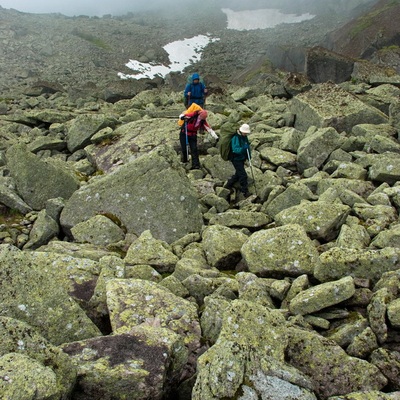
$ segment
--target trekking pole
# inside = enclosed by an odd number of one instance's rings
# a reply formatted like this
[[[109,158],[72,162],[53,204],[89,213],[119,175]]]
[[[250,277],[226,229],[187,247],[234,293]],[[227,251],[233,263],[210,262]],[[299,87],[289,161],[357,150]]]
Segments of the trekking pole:
[[[185,121],[185,130],[186,146],[186,151],[187,159],[189,162],[189,145],[188,136],[187,125],[187,121]]]
[[[253,182],[254,187],[256,196],[258,196],[257,191],[254,175],[253,169],[250,156],[249,151],[250,150],[246,149],[249,163],[252,176]]]

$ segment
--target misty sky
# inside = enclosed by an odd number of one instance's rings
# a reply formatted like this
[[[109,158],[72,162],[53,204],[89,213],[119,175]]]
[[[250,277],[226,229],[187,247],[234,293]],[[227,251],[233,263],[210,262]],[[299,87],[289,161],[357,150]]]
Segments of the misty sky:
[[[134,11],[155,8],[161,5],[164,7],[171,3],[179,5],[184,0],[67,0],[0,0],[0,6],[7,9],[12,8],[22,12],[35,13],[61,13],[68,16],[81,15],[98,16],[102,16],[106,14],[119,15],[124,14],[130,11]]]

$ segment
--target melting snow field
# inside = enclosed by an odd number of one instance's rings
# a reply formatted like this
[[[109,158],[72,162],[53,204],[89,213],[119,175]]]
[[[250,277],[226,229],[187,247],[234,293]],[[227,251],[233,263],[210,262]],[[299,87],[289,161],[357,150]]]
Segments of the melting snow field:
[[[151,79],[157,76],[165,77],[170,72],[179,72],[192,63],[194,63],[200,60],[202,51],[209,43],[219,40],[220,39],[213,39],[204,35],[199,35],[194,37],[170,43],[163,47],[169,55],[170,66],[152,63],[142,63],[135,60],[131,60],[125,65],[134,71],[138,71],[131,75],[119,73],[118,75],[123,79],[134,78],[136,79],[147,78]]]
[[[163,47],[169,55],[170,64],[166,65],[154,63],[143,63],[136,60],[131,60],[125,65],[134,71],[132,74],[117,73],[121,79],[139,79],[146,78],[151,79],[157,77],[164,77],[171,72],[182,72],[186,67],[199,61],[203,50],[208,44],[220,40],[204,35],[199,35],[191,38],[172,42]],[[227,28],[235,30],[248,30],[272,28],[281,23],[297,23],[314,18],[314,15],[308,14],[297,15],[293,14],[283,14],[279,10],[273,9],[250,10],[237,12],[229,9],[221,9],[226,14],[228,23]]]

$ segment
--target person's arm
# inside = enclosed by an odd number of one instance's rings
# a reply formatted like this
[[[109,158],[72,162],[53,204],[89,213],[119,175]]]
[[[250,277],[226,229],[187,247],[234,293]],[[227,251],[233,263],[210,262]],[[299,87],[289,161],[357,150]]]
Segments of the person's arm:
[[[208,123],[206,120],[204,123],[204,127],[207,132],[215,139],[219,139],[218,136]]]
[[[208,91],[207,87],[203,84],[203,96],[206,97],[208,93]]]
[[[191,94],[191,85],[189,84],[187,84],[184,91],[184,95],[185,97],[189,97]]]

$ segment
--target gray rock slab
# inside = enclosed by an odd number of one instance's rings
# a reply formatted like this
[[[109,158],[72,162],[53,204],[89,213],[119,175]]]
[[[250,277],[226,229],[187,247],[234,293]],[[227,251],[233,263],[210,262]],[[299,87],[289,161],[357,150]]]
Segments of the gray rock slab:
[[[300,94],[293,98],[291,105],[291,110],[296,116],[294,128],[305,131],[311,126],[322,127],[333,127],[339,132],[350,132],[353,126],[363,123],[379,124],[388,122],[388,117],[379,110],[364,103],[335,84],[329,82],[315,85],[311,90]]]
[[[304,274],[312,274],[319,261],[317,249],[308,236],[304,228],[296,224],[289,224],[284,226],[260,231],[253,233],[242,247],[241,252],[250,272],[254,273],[261,276],[272,276],[279,275],[295,277]]]
[[[173,150],[165,146],[135,160],[131,163],[120,167],[112,174],[102,176],[76,191],[66,203],[60,217],[60,222],[63,228],[67,233],[75,225],[97,215],[99,211],[114,216],[126,229],[127,233],[141,234],[144,230],[150,230],[154,237],[170,243],[190,233],[199,232],[203,223],[197,196],[180,164]]]

